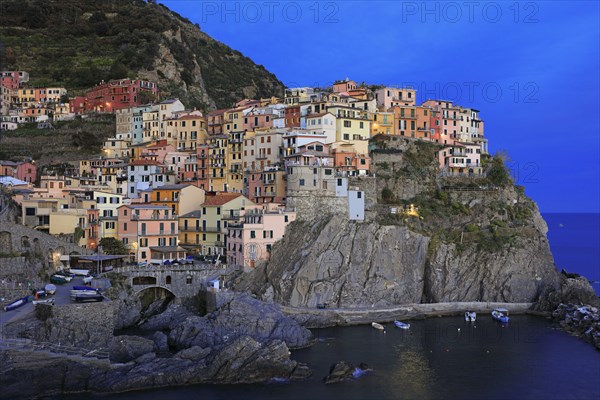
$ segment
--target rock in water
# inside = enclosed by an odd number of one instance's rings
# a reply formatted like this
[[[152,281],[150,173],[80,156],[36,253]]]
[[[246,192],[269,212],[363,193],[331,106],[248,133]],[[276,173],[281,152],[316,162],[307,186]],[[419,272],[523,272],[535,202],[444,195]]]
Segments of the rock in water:
[[[329,375],[322,379],[326,384],[344,382],[356,378],[356,373],[358,369],[354,365],[350,364],[345,361],[338,361],[329,368]],[[361,363],[361,365],[367,365],[365,364]]]

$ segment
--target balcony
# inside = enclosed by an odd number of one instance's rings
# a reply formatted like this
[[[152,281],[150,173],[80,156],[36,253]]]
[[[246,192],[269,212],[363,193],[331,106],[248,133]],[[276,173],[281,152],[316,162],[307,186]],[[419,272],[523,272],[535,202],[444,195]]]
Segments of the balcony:
[[[215,248],[216,247],[224,248],[225,247],[225,243],[220,241],[215,241],[214,244]]]
[[[273,184],[275,183],[275,179],[271,178],[267,178],[263,179],[264,184],[267,185]]]
[[[226,214],[221,217],[222,220],[238,220],[241,216],[239,212],[235,212],[231,214]]]
[[[222,228],[212,227],[202,227],[201,230],[201,232],[212,233],[222,233]]]
[[[269,157],[265,154],[260,154],[255,157],[257,161],[258,160],[265,160]]]
[[[180,232],[202,232],[202,228],[198,226],[199,227],[193,226],[184,227],[186,226],[179,228]]]

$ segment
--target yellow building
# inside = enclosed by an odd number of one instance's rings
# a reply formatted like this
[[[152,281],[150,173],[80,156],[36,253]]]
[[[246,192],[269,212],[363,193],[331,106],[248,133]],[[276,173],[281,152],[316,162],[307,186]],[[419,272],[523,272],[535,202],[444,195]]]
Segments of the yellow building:
[[[227,134],[234,131],[239,131],[243,129],[244,123],[244,110],[245,110],[251,107],[245,106],[224,111],[223,134]]]
[[[185,214],[198,209],[205,199],[205,191],[199,187],[189,184],[174,184],[172,185],[166,185],[152,189],[152,192],[150,196],[150,203],[154,205],[169,206],[175,215]]]
[[[371,125],[371,137],[372,137],[378,134],[385,134],[390,135],[394,133],[394,112],[388,112],[378,111],[373,116],[373,122]]]
[[[367,111],[344,106],[335,106],[328,109],[336,118],[336,141],[344,141],[351,142],[361,140],[369,139],[371,132],[371,117],[369,112]]]
[[[172,144],[178,151],[195,151],[198,145],[204,142],[208,138],[206,118],[198,111],[194,111],[184,114],[176,114],[172,117],[165,120],[164,124],[167,143]]]
[[[210,191],[227,191],[227,178],[228,140],[227,135],[214,135],[209,138],[207,142],[208,144],[206,169],[207,168],[205,176],[207,177],[208,182],[205,186]]]
[[[240,211],[245,210],[246,207],[256,205],[251,201],[238,193],[229,193],[221,192],[213,195],[207,195],[205,200],[201,207],[200,238],[200,253],[206,255],[225,255],[227,229],[228,224],[238,222],[240,218]]]
[[[239,131],[237,132],[231,132],[228,136],[227,168],[227,191],[241,193],[244,188],[243,152],[244,148],[244,131]]]

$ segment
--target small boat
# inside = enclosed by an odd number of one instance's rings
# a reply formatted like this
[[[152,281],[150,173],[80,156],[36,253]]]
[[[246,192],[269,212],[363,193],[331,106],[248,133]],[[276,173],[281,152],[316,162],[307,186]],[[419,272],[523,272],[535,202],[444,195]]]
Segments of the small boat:
[[[14,301],[6,305],[4,308],[5,311],[10,311],[18,308],[24,305],[28,302],[28,296],[21,298]]]
[[[56,292],[56,286],[52,284],[47,284],[44,288],[47,294],[52,295],[54,295]]]
[[[77,291],[87,291],[98,292],[99,290],[100,289],[90,287],[88,286],[74,286],[73,285],[72,290]]]
[[[40,304],[45,304],[54,305],[55,303],[55,299],[53,298],[50,298],[48,299],[35,300],[31,302],[35,305]]]
[[[508,310],[504,308],[496,308],[491,312],[493,319],[503,323],[508,323],[509,321]]]
[[[80,293],[75,295],[71,295],[71,299],[76,302],[102,302],[104,298],[104,296],[98,293],[90,292],[86,293]]]
[[[50,278],[50,282],[54,284],[65,284],[68,282],[65,276],[61,275],[54,275]]]
[[[410,328],[410,324],[399,321],[395,320],[397,321],[394,321],[394,325],[399,328],[402,329],[408,329]]]
[[[380,324],[375,322],[372,322],[371,326],[376,329],[380,330],[384,330],[385,329],[383,325]]]
[[[475,322],[476,320],[476,312],[472,311],[466,311],[464,315],[465,317],[465,321],[470,322]]]
[[[89,270],[87,269],[69,269],[70,273],[76,275],[81,276],[85,276],[89,275]]]
[[[68,273],[64,271],[59,271],[53,276],[57,276],[63,278],[66,282],[70,282],[73,278],[73,275]]]
[[[83,282],[84,284],[88,284],[92,282],[93,278],[92,276],[87,276],[83,278]]]

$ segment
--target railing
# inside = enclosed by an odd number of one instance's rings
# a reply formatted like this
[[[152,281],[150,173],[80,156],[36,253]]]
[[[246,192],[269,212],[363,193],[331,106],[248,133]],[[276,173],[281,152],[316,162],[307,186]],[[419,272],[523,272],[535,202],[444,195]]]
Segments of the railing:
[[[180,227],[180,231],[183,232],[202,232],[202,229],[199,227],[193,227],[189,226],[191,227]]]

